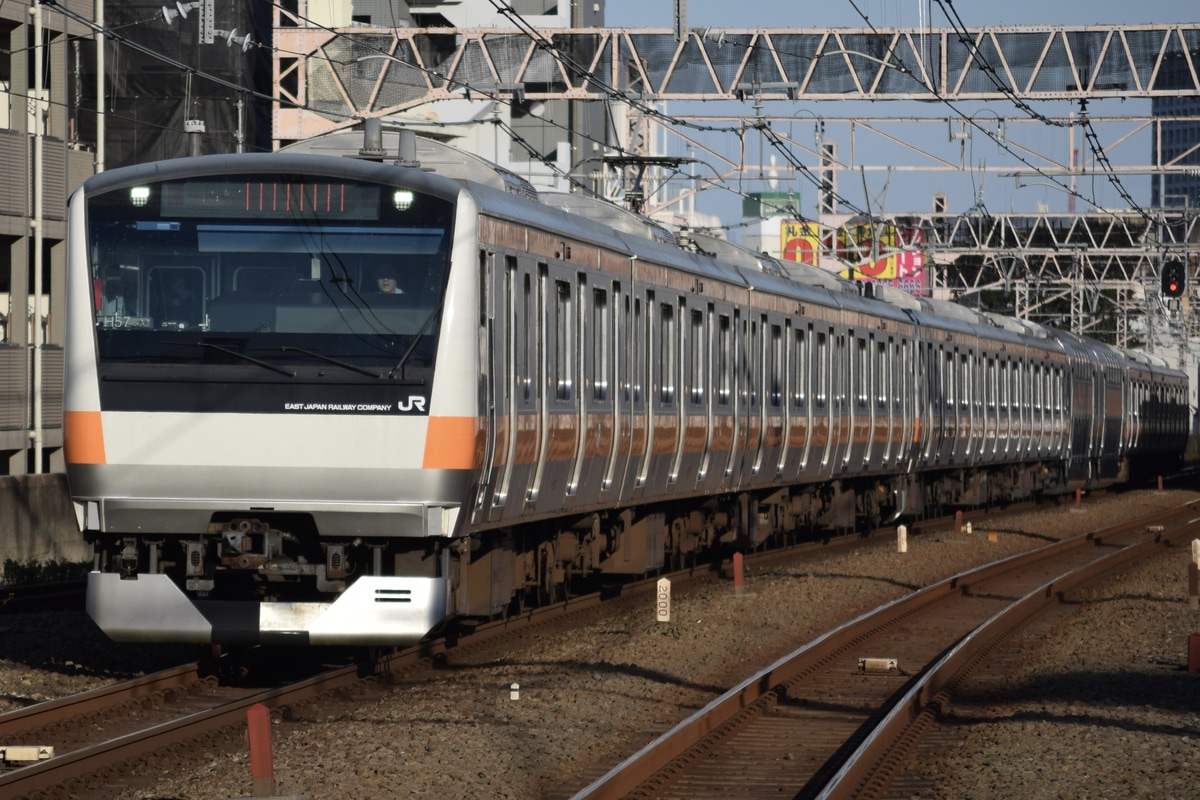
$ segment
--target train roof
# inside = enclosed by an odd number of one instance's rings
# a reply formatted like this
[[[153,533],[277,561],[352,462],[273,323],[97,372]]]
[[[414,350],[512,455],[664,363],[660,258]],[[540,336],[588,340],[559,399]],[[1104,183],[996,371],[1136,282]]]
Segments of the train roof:
[[[413,135],[411,131],[381,129],[374,131],[345,130],[299,141],[280,149],[280,153],[306,154],[366,160],[430,172],[463,183],[475,183],[535,200],[540,196],[537,189],[526,179],[485,159],[434,139]]]
[[[539,192],[527,180],[489,161],[439,141],[401,130],[383,130],[376,120],[368,120],[367,131],[341,131],[298,142],[275,153],[200,156],[148,163],[103,172],[84,183],[87,191],[101,191],[163,177],[164,172],[179,176],[220,174],[248,168],[274,172],[309,172],[385,182],[396,179],[396,167],[406,168],[405,184],[449,199],[466,187],[484,211],[695,274],[825,305],[877,313],[919,325],[1014,340],[1054,342],[1059,349],[1087,350],[1161,374],[1184,375],[1157,356],[1134,352],[1024,320],[977,311],[955,303],[915,296],[881,283],[856,284],[818,267],[795,262],[783,262],[711,235],[688,233],[692,250],[665,226],[601,199],[559,192]]]

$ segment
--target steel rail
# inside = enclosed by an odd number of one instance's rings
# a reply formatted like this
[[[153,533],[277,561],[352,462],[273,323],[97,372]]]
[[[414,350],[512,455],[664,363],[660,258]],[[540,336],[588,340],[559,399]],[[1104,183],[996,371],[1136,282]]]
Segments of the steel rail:
[[[652,794],[664,783],[671,782],[682,767],[669,765],[699,747],[705,741],[737,727],[770,707],[783,687],[855,643],[869,631],[883,628],[951,595],[968,593],[973,584],[1037,564],[1041,560],[1101,544],[1121,530],[1170,524],[1184,512],[1193,513],[1200,508],[1200,502],[1192,502],[1099,532],[1094,531],[1057,542],[943,579],[910,594],[884,604],[833,629],[743,681],[706,706],[685,719],[572,796],[572,800],[607,800]],[[1190,521],[1168,534],[1156,533],[1136,545],[1130,545],[1092,562],[1086,569],[1106,571],[1115,564],[1107,559],[1119,554],[1132,559],[1159,542],[1171,542],[1189,532]],[[913,710],[908,697],[900,699],[896,715],[907,722],[926,706]],[[1029,593],[1036,600],[1047,592],[1045,584]],[[871,747],[880,748],[887,739],[881,735]],[[928,704],[929,696],[917,695]]]

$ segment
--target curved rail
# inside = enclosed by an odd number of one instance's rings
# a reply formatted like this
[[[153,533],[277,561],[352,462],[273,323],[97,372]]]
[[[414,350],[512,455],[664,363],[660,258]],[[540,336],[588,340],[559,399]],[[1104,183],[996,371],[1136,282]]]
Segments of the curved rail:
[[[649,797],[693,797],[868,797],[870,788],[885,780],[904,754],[895,746],[897,732],[912,728],[921,715],[935,714],[943,696],[966,668],[995,644],[995,636],[982,631],[1014,632],[1035,612],[1058,600],[1064,592],[1128,560],[1144,556],[1158,543],[1171,543],[1193,532],[1198,503],[1190,503],[1137,521],[1068,539],[942,580],[839,626],[757,673],[689,717],[574,795],[572,800],[608,800]],[[918,666],[880,662],[887,675],[880,680],[859,672],[857,686],[824,700],[827,685],[806,695],[805,686],[839,669],[833,680],[847,681],[849,656],[887,638],[880,635],[902,627],[909,640],[922,640],[926,654]],[[958,619],[958,632],[943,630],[951,616],[965,617],[969,601],[977,601],[973,619]],[[939,613],[937,630],[920,616],[933,611]],[[907,667],[919,677],[910,678],[895,667]]]

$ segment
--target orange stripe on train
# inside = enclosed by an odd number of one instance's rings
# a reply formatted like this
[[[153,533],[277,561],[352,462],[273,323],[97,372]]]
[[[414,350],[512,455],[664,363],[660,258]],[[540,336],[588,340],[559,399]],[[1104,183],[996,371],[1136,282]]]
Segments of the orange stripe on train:
[[[64,453],[66,462],[74,464],[106,464],[106,459],[101,413],[97,411],[69,411],[64,414]]]
[[[427,432],[423,462],[423,469],[471,469],[478,466],[477,421],[476,417],[440,417],[430,416],[428,420]]]

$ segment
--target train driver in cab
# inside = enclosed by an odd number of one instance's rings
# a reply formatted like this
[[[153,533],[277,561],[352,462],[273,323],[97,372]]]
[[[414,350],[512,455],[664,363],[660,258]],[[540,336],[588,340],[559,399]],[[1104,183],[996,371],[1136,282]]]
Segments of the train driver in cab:
[[[375,268],[375,275],[377,288],[377,292],[381,294],[404,294],[403,290],[398,286],[398,277],[399,271],[397,267],[393,265],[382,265]]]

